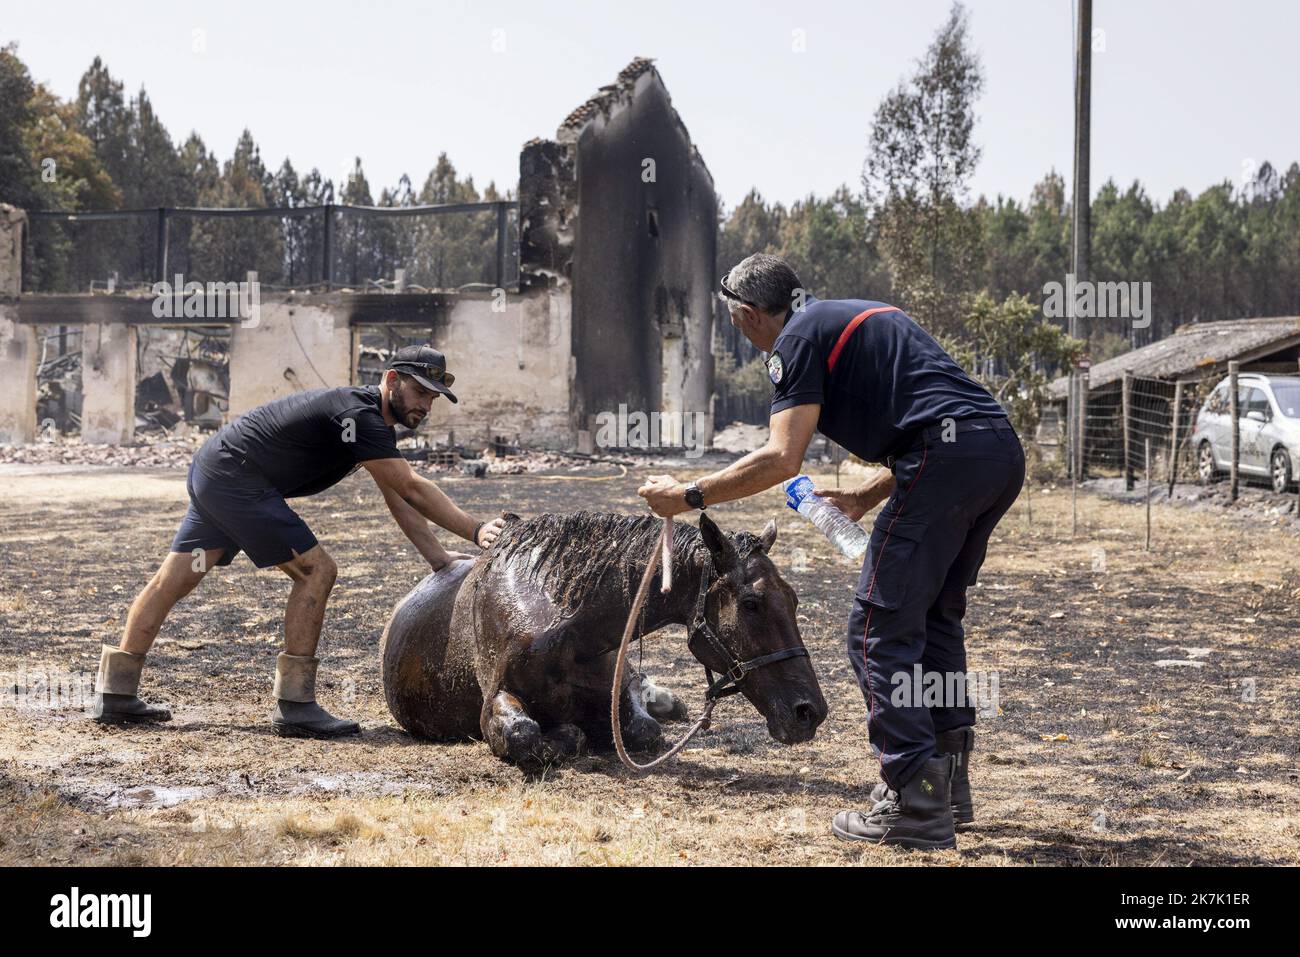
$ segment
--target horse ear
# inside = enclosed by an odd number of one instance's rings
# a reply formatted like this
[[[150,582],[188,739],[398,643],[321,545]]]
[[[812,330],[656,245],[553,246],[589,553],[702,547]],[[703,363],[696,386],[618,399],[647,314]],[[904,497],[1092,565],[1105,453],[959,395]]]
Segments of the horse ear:
[[[770,553],[771,546],[776,542],[778,531],[774,519],[768,522],[761,533],[759,539],[761,549],[765,553]]]
[[[703,541],[710,552],[715,568],[719,575],[726,575],[735,567],[738,561],[737,552],[729,537],[705,514],[700,514],[699,527]]]

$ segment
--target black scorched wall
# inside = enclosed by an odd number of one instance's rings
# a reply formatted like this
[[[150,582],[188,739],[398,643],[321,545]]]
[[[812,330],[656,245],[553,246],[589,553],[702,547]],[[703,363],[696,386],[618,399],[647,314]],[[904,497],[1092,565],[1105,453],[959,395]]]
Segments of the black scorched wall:
[[[584,127],[576,143],[577,210],[572,263],[573,353],[577,363],[572,407],[576,426],[590,428],[591,417],[626,403],[630,410],[660,411],[665,393],[681,396],[679,409],[708,412],[712,383],[711,335],[716,252],[717,208],[712,180],[695,151],[656,74],[640,80],[632,98]],[[674,349],[684,338],[686,363],[671,363],[681,381],[664,384],[664,344]],[[646,171],[646,160],[654,160],[653,177]]]

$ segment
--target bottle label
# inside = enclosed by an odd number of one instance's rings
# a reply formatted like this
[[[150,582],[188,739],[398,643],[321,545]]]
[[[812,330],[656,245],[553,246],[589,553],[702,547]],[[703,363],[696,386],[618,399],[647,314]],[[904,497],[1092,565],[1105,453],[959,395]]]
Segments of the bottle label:
[[[814,486],[810,478],[805,475],[799,475],[786,486],[786,504],[792,509],[797,511],[802,502],[812,493]]]

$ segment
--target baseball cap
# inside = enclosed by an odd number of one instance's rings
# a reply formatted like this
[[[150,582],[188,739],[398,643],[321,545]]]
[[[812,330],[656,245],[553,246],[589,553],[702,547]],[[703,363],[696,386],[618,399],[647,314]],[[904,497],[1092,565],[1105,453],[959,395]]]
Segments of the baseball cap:
[[[402,347],[390,359],[388,367],[411,376],[423,387],[446,396],[454,403],[458,402],[457,397],[447,388],[455,382],[455,376],[446,370],[446,360],[442,353],[426,344]]]

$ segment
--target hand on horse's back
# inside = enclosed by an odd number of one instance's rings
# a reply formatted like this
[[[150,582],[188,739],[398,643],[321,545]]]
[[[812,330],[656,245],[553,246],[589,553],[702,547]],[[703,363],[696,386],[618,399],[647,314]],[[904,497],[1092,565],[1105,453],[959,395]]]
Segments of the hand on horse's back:
[[[476,556],[460,552],[447,552],[445,561],[436,566],[430,565],[434,573],[440,572],[449,568],[458,562],[465,561],[472,561]]]

